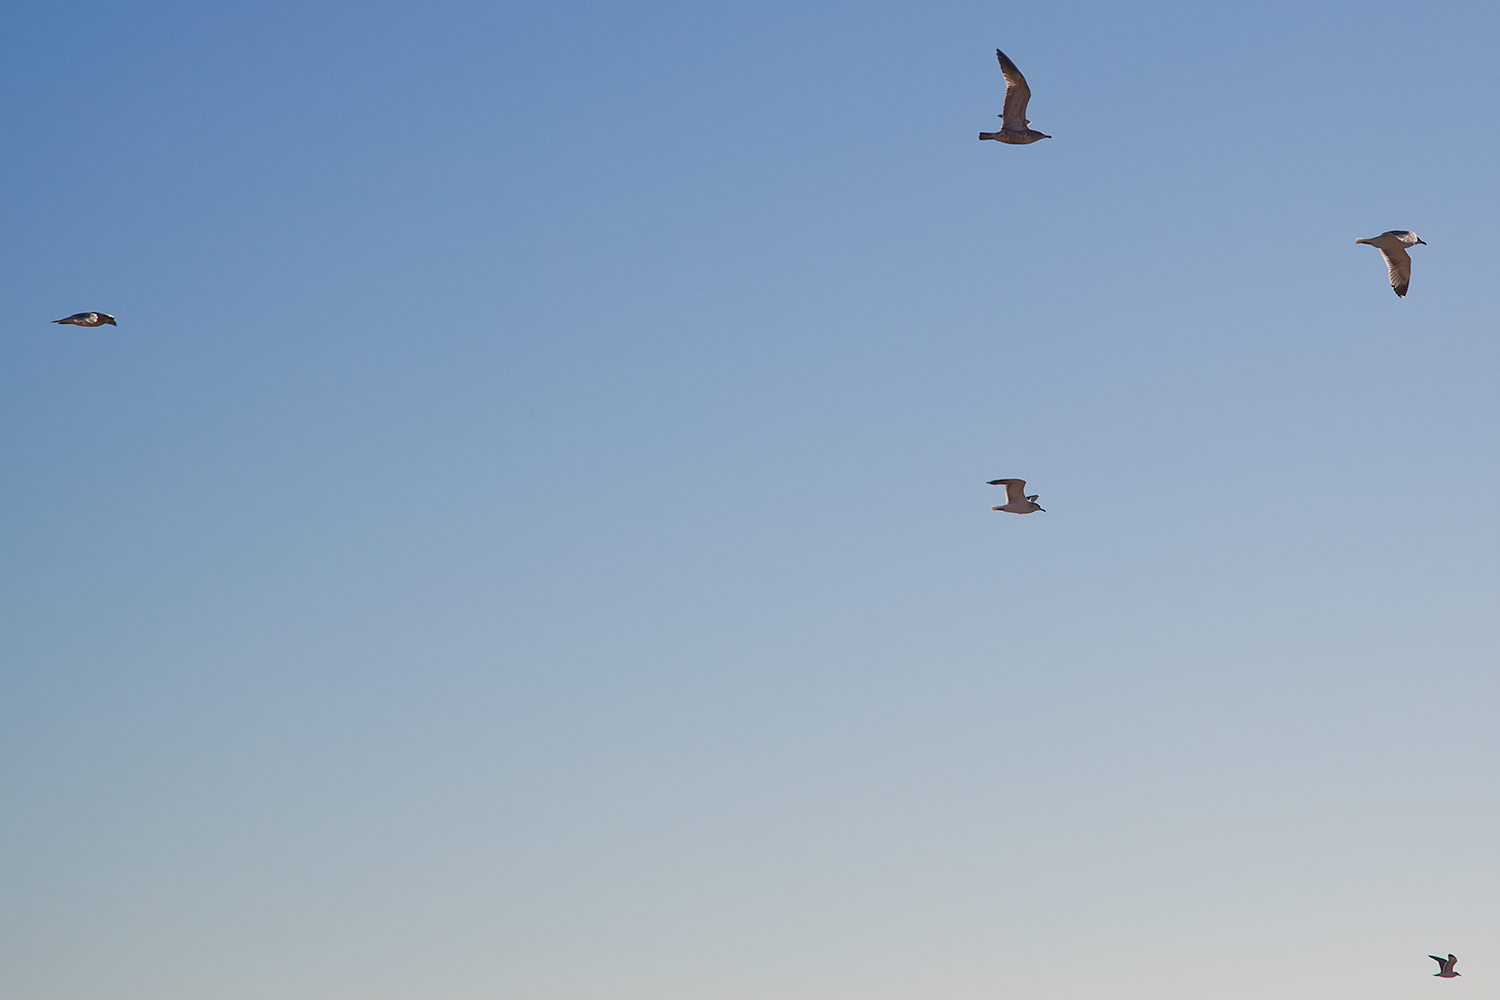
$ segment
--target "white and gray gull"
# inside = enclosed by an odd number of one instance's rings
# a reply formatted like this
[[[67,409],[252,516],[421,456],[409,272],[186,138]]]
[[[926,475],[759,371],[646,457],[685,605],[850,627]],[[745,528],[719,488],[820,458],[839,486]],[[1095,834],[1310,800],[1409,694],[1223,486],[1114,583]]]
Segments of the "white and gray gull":
[[[1411,260],[1406,248],[1416,245],[1427,245],[1414,232],[1397,230],[1386,232],[1372,239],[1357,239],[1355,243],[1372,245],[1380,250],[1388,267],[1390,283],[1397,296],[1404,298],[1409,287],[1411,270]]]
[[[1024,77],[1016,66],[1001,50],[997,49],[996,53],[1006,84],[1002,118],[1002,130],[998,132],[981,132],[978,137],[982,140],[994,140],[1009,144],[1026,144],[1052,137],[1029,128],[1031,122],[1025,117],[1031,94],[1029,87]]]
[[[993,506],[991,510],[1025,514],[1037,511],[1046,511],[1035,502],[1039,499],[1039,495],[1024,495],[1025,480],[1019,479],[1001,479],[988,482],[992,485],[1002,485],[1006,487],[1007,497],[1007,503],[1002,506]]]

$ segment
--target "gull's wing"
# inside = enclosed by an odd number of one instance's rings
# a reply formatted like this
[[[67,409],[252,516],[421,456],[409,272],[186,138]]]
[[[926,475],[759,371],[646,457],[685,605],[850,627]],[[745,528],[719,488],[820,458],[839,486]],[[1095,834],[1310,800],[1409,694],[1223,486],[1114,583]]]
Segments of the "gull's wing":
[[[1388,268],[1390,283],[1398,297],[1405,297],[1409,286],[1411,270],[1411,259],[1408,253],[1403,249],[1398,248],[1388,249],[1380,248]]]
[[[1007,504],[1017,503],[1025,500],[1025,480],[1017,479],[1004,479],[1000,480],[990,481],[989,485],[1005,485]]]
[[[1433,955],[1428,956],[1438,962],[1440,966],[1440,973],[1448,971],[1450,967],[1449,961],[1439,956]]]
[[[1007,86],[1002,115],[1004,130],[1025,130],[1029,124],[1025,116],[1031,93],[1025,78],[1016,66],[1001,50],[997,49],[996,53]]]

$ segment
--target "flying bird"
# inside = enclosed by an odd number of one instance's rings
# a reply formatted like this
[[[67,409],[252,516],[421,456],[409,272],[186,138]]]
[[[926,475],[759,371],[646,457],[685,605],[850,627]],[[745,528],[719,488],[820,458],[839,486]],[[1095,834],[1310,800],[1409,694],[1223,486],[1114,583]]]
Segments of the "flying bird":
[[[1002,118],[1002,130],[998,132],[981,132],[978,137],[982,140],[994,140],[1009,144],[1026,144],[1052,137],[1029,128],[1031,123],[1025,116],[1031,93],[1026,80],[1014,63],[998,48],[996,52],[1006,84]]]
[[[1440,966],[1440,972],[1435,974],[1436,977],[1447,978],[1459,977],[1461,975],[1453,971],[1453,968],[1456,963],[1456,956],[1450,953],[1445,959],[1435,955],[1428,956],[1437,961]],[[1383,235],[1395,235],[1392,232]],[[1408,233],[1402,235],[1413,235]]]
[[[96,327],[104,325],[117,325],[115,318],[108,314],[93,312],[82,312],[52,322],[58,324],[67,324],[88,327]]]
[[[1372,245],[1380,250],[1388,267],[1390,283],[1398,297],[1405,297],[1410,281],[1411,259],[1405,248],[1417,245],[1427,245],[1414,232],[1397,230],[1386,232],[1372,239],[1357,239],[1355,243]]]
[[[1025,480],[1019,479],[1001,479],[988,482],[989,485],[1002,485],[1006,487],[1007,497],[1007,503],[1002,506],[993,506],[991,510],[1025,514],[1037,511],[1046,511],[1035,502],[1039,499],[1039,495],[1032,495],[1028,496],[1024,494]]]

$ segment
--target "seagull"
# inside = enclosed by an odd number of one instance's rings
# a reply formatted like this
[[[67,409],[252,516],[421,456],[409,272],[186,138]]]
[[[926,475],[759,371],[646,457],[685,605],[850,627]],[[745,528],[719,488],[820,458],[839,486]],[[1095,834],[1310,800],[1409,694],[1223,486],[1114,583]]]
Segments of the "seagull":
[[[1381,251],[1388,267],[1390,283],[1398,297],[1405,297],[1410,282],[1411,260],[1405,248],[1417,245],[1427,245],[1414,232],[1397,230],[1386,232],[1372,239],[1357,239],[1355,243],[1375,246]]]
[[[1002,130],[998,132],[981,132],[978,137],[982,140],[994,140],[1009,144],[1026,144],[1052,137],[1029,128],[1031,122],[1024,117],[1031,94],[1029,87],[1024,77],[1016,66],[1001,50],[997,49],[996,53],[1006,84],[1006,91],[1002,116]]]
[[[1039,499],[1039,495],[1032,495],[1028,496],[1024,494],[1025,480],[1019,479],[1001,479],[988,482],[989,485],[1005,485],[1007,493],[1007,503],[1002,506],[992,506],[992,510],[1010,512],[1020,514],[1026,514],[1037,511],[1046,511],[1035,502]]]
[[[108,314],[93,312],[82,312],[52,322],[58,324],[67,324],[88,327],[98,327],[106,324],[117,325],[115,318]]]
[[[1461,976],[1452,970],[1456,962],[1456,956],[1450,953],[1446,960],[1437,955],[1430,955],[1429,957],[1437,961],[1440,966],[1440,972],[1433,975],[1443,978],[1452,978]],[[1393,233],[1387,233],[1386,235],[1396,235]],[[1413,235],[1406,233],[1402,235]]]

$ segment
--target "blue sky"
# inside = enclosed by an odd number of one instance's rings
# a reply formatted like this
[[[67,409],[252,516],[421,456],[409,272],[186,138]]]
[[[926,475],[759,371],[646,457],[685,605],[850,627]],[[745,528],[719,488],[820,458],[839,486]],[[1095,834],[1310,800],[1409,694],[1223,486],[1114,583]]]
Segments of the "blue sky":
[[[1303,998],[1408,1000],[1483,987],[1500,961],[1496,798],[1496,374],[1495,11],[1481,4],[972,4],[122,5],[63,2],[16,12],[4,39],[0,353],[0,722],[2,993],[25,998],[793,1000]],[[1038,145],[978,143],[1000,108],[999,45],[1029,76]],[[1392,296],[1377,251],[1352,242],[1395,227],[1421,233],[1409,298]],[[1024,476],[1049,512],[1021,518],[989,512],[996,476]],[[116,314],[120,327],[81,331],[46,321],[91,308]],[[1451,950],[1465,978],[1434,983],[1428,952]]]

